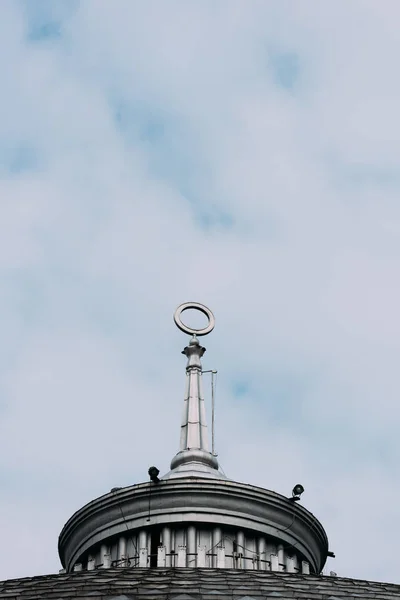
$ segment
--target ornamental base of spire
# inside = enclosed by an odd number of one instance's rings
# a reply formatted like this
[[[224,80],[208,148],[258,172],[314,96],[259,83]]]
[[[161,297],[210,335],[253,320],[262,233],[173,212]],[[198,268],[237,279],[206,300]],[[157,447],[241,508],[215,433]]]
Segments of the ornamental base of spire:
[[[214,455],[206,451],[199,449],[187,449],[189,450],[184,450],[177,453],[171,462],[171,469],[175,469],[181,465],[189,463],[200,463],[204,465],[208,466],[214,469],[218,470],[219,467],[217,459]]]
[[[189,449],[178,452],[172,460],[171,463],[171,471],[161,478],[164,479],[168,479],[182,477],[201,477],[221,479],[226,479],[226,477],[220,472],[217,458],[212,454],[206,451],[198,449]]]

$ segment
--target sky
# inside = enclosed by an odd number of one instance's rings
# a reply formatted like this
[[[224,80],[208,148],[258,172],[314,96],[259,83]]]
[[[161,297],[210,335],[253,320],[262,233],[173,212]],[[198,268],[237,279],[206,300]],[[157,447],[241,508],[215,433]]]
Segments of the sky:
[[[57,553],[58,535],[67,519],[84,504],[116,487],[147,481],[147,468],[154,464],[165,474],[178,447],[186,361],[180,352],[189,340],[173,323],[172,314],[179,303],[196,300],[214,311],[217,327],[205,340],[204,369],[218,369],[216,404],[216,450],[227,477],[289,495],[296,482],[306,487],[301,502],[324,524],[335,559],[329,559],[325,571],[360,579],[399,582],[400,410],[399,358],[400,354],[400,149],[399,4],[397,0],[146,0],[2,0],[0,7],[0,525],[0,579],[55,573],[61,568]],[[186,323],[197,326],[196,316],[185,313]]]

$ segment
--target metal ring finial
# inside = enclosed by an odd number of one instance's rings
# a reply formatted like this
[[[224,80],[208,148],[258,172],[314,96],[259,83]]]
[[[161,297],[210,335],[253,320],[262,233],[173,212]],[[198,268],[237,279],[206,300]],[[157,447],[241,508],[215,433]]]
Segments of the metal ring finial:
[[[178,328],[182,331],[191,335],[202,336],[209,334],[213,330],[215,326],[215,318],[211,310],[204,305],[194,302],[188,302],[180,305],[176,310],[174,314],[174,321]],[[181,320],[181,316],[182,312],[189,309],[194,309],[199,311],[205,315],[208,319],[208,326],[202,329],[197,329],[191,328],[185,325]]]

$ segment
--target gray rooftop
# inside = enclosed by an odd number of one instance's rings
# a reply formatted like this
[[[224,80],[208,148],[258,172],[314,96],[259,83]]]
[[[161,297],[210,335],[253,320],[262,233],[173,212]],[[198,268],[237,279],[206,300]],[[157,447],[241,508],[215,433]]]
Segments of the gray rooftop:
[[[284,600],[342,600],[346,599],[361,600],[365,599],[388,600],[400,599],[400,585],[373,582],[343,578],[270,572],[223,569],[201,569],[197,568],[163,569],[113,568],[105,570],[85,571],[76,573],[44,576],[11,580],[0,582],[0,599],[14,600],[21,599],[54,599],[79,598],[91,600],[253,600],[271,599]]]

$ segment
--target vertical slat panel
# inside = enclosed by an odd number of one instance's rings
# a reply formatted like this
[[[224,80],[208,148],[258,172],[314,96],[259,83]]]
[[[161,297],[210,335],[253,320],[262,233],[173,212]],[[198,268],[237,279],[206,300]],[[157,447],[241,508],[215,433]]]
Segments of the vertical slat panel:
[[[298,557],[295,555],[294,554],[292,558],[294,563],[294,568],[295,572],[298,572],[299,570],[299,564]]]
[[[279,569],[279,562],[278,555],[274,554],[271,554],[270,557],[271,571],[278,571]]]
[[[286,557],[286,571],[290,573],[294,573],[295,571],[294,562],[293,558],[289,557]]]
[[[111,554],[107,553],[103,555],[103,568],[110,568],[111,566]]]
[[[100,548],[99,565],[104,566],[104,557],[107,553],[108,555],[108,549],[106,545],[105,544],[101,544]]]
[[[164,546],[159,546],[157,552],[157,567],[165,567],[166,565],[166,547]]]
[[[301,570],[303,574],[310,574],[310,566],[308,562],[306,561],[302,561],[301,566]]]
[[[111,561],[117,561],[118,559],[118,541],[116,540],[111,546],[109,550],[111,557]],[[119,565],[116,562],[117,566]]]
[[[174,529],[172,529],[171,532],[171,555],[173,550],[174,554],[171,557],[171,566],[176,568],[177,564],[177,549],[178,545],[176,541],[176,533]]]
[[[206,547],[204,546],[198,546],[197,551],[197,567],[206,567]]]
[[[150,565],[151,547],[151,536],[152,536],[151,532],[147,532],[147,537],[146,544],[148,556],[149,561],[149,565]]]
[[[246,559],[244,561],[244,568],[253,570],[258,568],[257,567],[256,541],[254,538],[245,537],[245,555]]]
[[[177,558],[177,566],[180,567],[186,567],[186,546],[180,546],[178,547]]]
[[[90,571],[95,569],[95,559],[89,556],[87,566],[87,570]]]
[[[126,554],[126,566],[132,566],[137,567],[139,563],[139,536],[140,535],[137,534],[130,536],[130,540],[128,540]]]
[[[143,568],[148,566],[148,552],[147,547],[142,547],[139,552],[139,567]]]
[[[225,548],[222,546],[218,546],[217,549],[217,565],[216,563],[217,568],[225,568],[226,564],[225,559]]]

